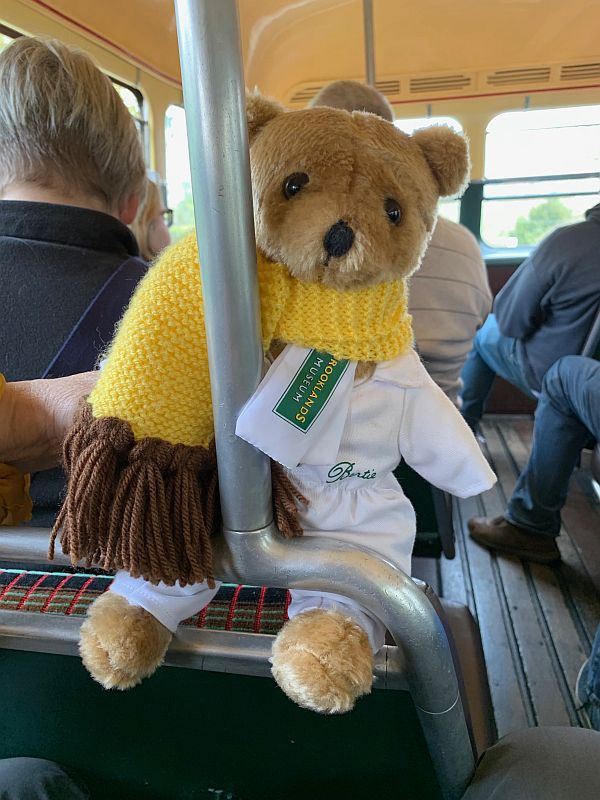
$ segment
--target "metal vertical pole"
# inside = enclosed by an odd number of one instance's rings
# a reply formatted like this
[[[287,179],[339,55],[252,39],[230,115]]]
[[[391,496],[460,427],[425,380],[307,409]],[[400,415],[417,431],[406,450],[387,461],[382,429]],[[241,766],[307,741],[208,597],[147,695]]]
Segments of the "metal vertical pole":
[[[194,202],[196,228],[198,237],[222,506],[225,528],[236,531],[257,530],[272,521],[269,462],[262,454],[235,436],[236,415],[260,382],[263,360],[261,338],[247,129],[245,118],[245,95],[240,49],[239,24],[235,0],[175,0],[175,4]]]
[[[365,67],[367,83],[371,86],[375,86],[375,72],[374,41],[373,9],[372,0],[363,0],[364,40],[365,38]]]

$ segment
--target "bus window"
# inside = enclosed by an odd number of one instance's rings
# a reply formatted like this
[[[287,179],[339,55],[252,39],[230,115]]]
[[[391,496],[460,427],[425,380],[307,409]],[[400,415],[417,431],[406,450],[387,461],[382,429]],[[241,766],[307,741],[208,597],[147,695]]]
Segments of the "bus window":
[[[141,138],[144,151],[145,161],[147,165],[150,163],[149,154],[148,125],[145,117],[143,96],[139,91],[116,80],[111,78],[112,83],[135,122]]]
[[[600,189],[600,105],[501,113],[489,123],[486,133],[485,162],[485,179],[481,223],[481,237],[485,244],[494,248],[533,247],[555,228],[583,219],[584,211],[594,205]]]
[[[170,230],[172,241],[176,241],[188,233],[194,230],[194,214],[192,197],[187,135],[184,109],[177,105],[170,105],[167,109],[165,117],[166,163],[166,177],[168,204],[173,210],[173,224]]]
[[[10,44],[13,40],[13,38],[0,31],[0,51],[1,51]]]
[[[463,129],[459,122],[455,118],[443,116],[432,116],[430,117],[396,119],[394,123],[399,129],[408,134],[412,134],[418,129],[434,125],[447,125],[457,132],[461,133]],[[458,223],[460,214],[460,200],[457,198],[447,198],[441,200],[439,206],[439,214],[444,217],[454,222]]]

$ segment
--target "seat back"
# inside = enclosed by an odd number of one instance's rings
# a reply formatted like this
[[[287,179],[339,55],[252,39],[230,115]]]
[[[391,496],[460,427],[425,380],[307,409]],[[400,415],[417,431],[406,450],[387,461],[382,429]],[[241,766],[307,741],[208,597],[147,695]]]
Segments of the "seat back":
[[[599,305],[593,323],[587,336],[582,349],[580,355],[588,357],[596,360],[600,360],[600,303]]]
[[[592,475],[597,484],[600,484],[600,443],[597,443],[594,448],[592,454],[591,465],[591,469]]]
[[[340,717],[323,717],[298,709],[269,678],[267,658],[271,638],[262,632],[275,632],[285,620],[286,591],[224,587],[207,612],[183,626],[167,656],[167,666],[131,692],[105,692],[90,679],[76,655],[77,630],[89,602],[108,587],[110,576],[69,576],[16,568],[13,563],[0,578],[0,690],[7,701],[0,723],[0,758],[18,754],[51,758],[80,770],[95,797],[174,798],[202,796],[211,789],[222,789],[223,797],[267,800],[271,798],[304,798],[311,787],[329,798],[357,798],[388,793],[390,785],[400,785],[408,798],[435,800],[440,797],[433,769],[414,704],[405,688],[403,658],[397,647],[388,647],[377,659],[373,695],[360,701],[354,713]],[[467,608],[439,600],[426,590],[448,633],[470,731],[478,753],[493,742],[494,730],[479,633]],[[273,764],[285,764],[285,769],[273,769]],[[227,629],[222,633],[206,627]]]
[[[300,709],[287,699],[271,679],[166,667],[137,688],[126,692],[107,692],[93,682],[77,658],[12,650],[1,651],[0,689],[5,700],[0,721],[0,757],[37,756],[55,760],[81,773],[93,797],[135,800],[181,800],[185,798],[217,798],[235,800],[304,800],[308,797],[348,800],[389,796],[391,787],[401,787],[401,795],[416,800],[440,800],[435,774],[410,695],[404,691],[376,691],[359,703],[352,715],[322,716]]]

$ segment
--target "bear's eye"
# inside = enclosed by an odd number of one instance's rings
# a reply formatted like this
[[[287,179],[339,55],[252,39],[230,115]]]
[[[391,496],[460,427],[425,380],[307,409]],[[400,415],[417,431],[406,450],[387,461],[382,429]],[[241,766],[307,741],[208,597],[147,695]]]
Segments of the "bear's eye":
[[[283,184],[283,192],[286,198],[289,199],[299,193],[304,186],[309,183],[309,177],[306,173],[298,172],[290,175],[286,178]]]
[[[398,202],[391,198],[386,198],[384,206],[385,210],[388,217],[392,223],[397,224],[401,221],[402,214],[400,206]]]

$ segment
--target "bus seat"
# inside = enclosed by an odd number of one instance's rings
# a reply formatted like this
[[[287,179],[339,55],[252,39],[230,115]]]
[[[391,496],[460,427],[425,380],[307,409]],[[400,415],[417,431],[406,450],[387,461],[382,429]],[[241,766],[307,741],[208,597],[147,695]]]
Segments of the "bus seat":
[[[592,477],[592,487],[598,501],[600,501],[600,443],[597,442],[592,452],[590,466]]]
[[[497,735],[481,637],[478,625],[470,611],[464,604],[438,597],[430,587],[426,586],[425,593],[435,607],[447,633],[461,688],[461,695],[466,698],[465,710],[469,717],[469,726],[477,754],[480,755],[497,740]]]
[[[591,465],[591,469],[592,475],[596,483],[600,484],[600,443],[597,443],[594,448],[592,454]]]
[[[228,587],[231,598],[219,617],[227,630],[207,630],[201,617],[179,628],[165,659],[166,666],[132,692],[105,692],[95,685],[79,660],[77,646],[87,590],[106,590],[112,576],[87,573],[76,576],[67,567],[60,576],[43,567],[48,539],[47,529],[7,529],[0,539],[0,561],[43,565],[28,571],[12,566],[0,594],[10,605],[0,611],[0,692],[11,699],[0,719],[0,755],[40,755],[73,764],[72,735],[54,742],[51,731],[71,731],[77,721],[74,708],[94,720],[92,749],[97,746],[98,721],[114,711],[108,743],[103,740],[103,769],[96,768],[99,796],[172,797],[164,788],[165,758],[145,736],[146,749],[136,741],[125,765],[119,750],[123,736],[132,747],[128,710],[137,709],[135,731],[155,728],[157,706],[168,729],[169,756],[176,760],[175,745],[193,761],[201,750],[207,770],[187,776],[184,786],[223,787],[241,763],[250,768],[248,750],[253,750],[254,763],[260,756],[255,735],[231,768],[217,745],[247,727],[253,714],[260,718],[261,729],[276,731],[270,748],[276,762],[286,762],[285,776],[276,770],[268,787],[263,780],[237,783],[240,798],[305,798],[307,783],[287,762],[301,759],[304,779],[308,752],[317,785],[326,785],[328,798],[364,797],[366,792],[384,793],[392,780],[400,783],[414,800],[459,799],[474,766],[475,738],[465,686],[456,673],[462,671],[461,647],[451,647],[446,629],[420,582],[354,548],[329,546],[317,541],[287,542],[270,528],[240,542],[261,557],[244,561],[244,572],[260,585],[263,575],[278,575],[288,584],[307,579],[319,586],[346,587],[350,597],[372,592],[398,645],[384,647],[376,656],[373,693],[340,721],[306,712],[287,700],[270,677],[269,661],[273,635],[233,630],[238,600],[249,597],[247,590]],[[227,538],[238,534],[224,530],[216,552],[220,574],[230,583],[238,580],[238,562]],[[250,589],[259,605],[253,610],[243,609],[252,629],[266,618],[263,589]],[[178,728],[173,713],[178,703],[186,715],[210,720],[210,727]],[[87,781],[94,764],[82,749],[86,733],[77,731],[78,762]],[[347,757],[368,737],[369,759]],[[133,775],[125,790],[114,783],[120,772]],[[27,674],[17,698],[11,688],[18,674]],[[157,795],[137,793],[142,785],[163,786]],[[180,740],[184,728],[193,739],[193,752],[187,738]],[[64,596],[71,580],[75,582],[70,598]],[[280,567],[265,570],[265,558]],[[59,552],[56,560],[63,564],[69,560]],[[332,576],[327,565],[336,564],[337,573]],[[205,796],[183,791],[176,796]],[[224,683],[217,673],[230,672]],[[46,589],[38,602],[34,593]],[[209,608],[203,621],[214,616]],[[38,611],[25,611],[29,603]]]
[[[600,361],[600,305],[599,303],[593,323],[587,336],[582,349],[580,355]],[[600,487],[600,444],[597,443],[593,450],[590,465],[592,476],[596,484],[596,493]]]
[[[600,360],[600,303],[599,305],[593,323],[587,336],[580,354],[587,357],[592,358],[596,360]]]
[[[80,573],[76,571],[33,569],[32,565],[0,562],[0,648],[16,646],[12,640],[6,641],[7,620],[12,619],[11,626],[17,625],[21,613],[37,627],[47,625],[46,634],[51,636],[53,621],[66,617],[81,621],[92,601],[110,587],[112,576],[106,573]],[[478,628],[470,612],[465,606],[438,598],[430,587],[422,583],[423,590],[439,615],[449,640],[471,736],[476,751],[479,755],[496,740],[491,700]],[[270,675],[266,658],[270,649],[270,638],[278,632],[286,620],[290,597],[287,590],[263,587],[223,585],[214,600],[205,610],[182,623],[182,627],[192,639],[202,632],[229,631],[242,645],[249,634],[257,634],[265,641],[264,663],[259,675]],[[401,657],[396,646],[388,645],[377,661],[375,685],[381,688],[403,688]],[[211,646],[210,637],[207,642],[201,642],[203,658],[214,662],[211,668],[234,673],[244,671],[245,667]],[[175,663],[182,661],[180,654],[175,656]],[[36,649],[29,640],[27,649]],[[76,624],[71,633],[77,635]]]

